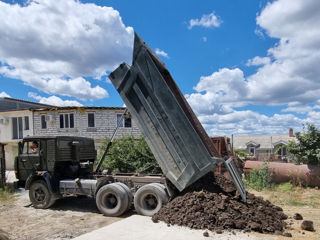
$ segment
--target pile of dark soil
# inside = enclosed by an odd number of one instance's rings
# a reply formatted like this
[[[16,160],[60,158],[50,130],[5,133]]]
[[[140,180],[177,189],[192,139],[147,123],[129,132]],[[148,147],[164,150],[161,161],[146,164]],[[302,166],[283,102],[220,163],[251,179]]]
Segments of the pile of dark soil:
[[[253,231],[267,233],[283,232],[286,225],[284,221],[287,217],[283,212],[281,208],[272,204],[268,201],[265,201],[261,198],[248,193],[247,198],[247,202],[243,202],[237,193],[233,183],[222,176],[217,174],[209,173],[188,188],[162,208],[162,209],[152,217],[153,222],[163,221],[169,224],[176,225],[185,226],[196,229],[208,229],[212,231],[217,231],[235,229],[240,229],[246,231]]]

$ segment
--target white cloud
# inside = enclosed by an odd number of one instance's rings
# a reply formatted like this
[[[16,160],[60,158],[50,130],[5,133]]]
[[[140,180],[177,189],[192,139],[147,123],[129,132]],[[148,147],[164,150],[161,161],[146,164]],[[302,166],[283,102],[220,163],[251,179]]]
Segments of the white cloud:
[[[83,106],[82,104],[77,101],[71,100],[63,100],[60,98],[56,96],[51,96],[47,98],[45,97],[40,96],[35,93],[31,92],[29,92],[28,95],[28,97],[35,99],[39,101],[39,103],[51,105],[58,106]]]
[[[269,57],[261,57],[257,56],[252,59],[249,59],[246,64],[248,66],[256,66],[270,64],[271,61]]]
[[[306,121],[308,122],[315,123],[319,126],[320,124],[320,112],[314,111],[312,111],[308,113],[308,117]]]
[[[301,105],[299,106],[290,106],[286,108],[281,110],[283,112],[295,112],[301,114],[305,114],[311,111],[314,111],[312,110],[318,108],[318,106],[313,107],[311,106]]]
[[[202,41],[205,42],[207,42],[207,37],[203,36],[205,37],[202,37]]]
[[[221,25],[222,21],[219,17],[215,15],[215,13],[211,12],[213,13],[207,14],[202,15],[201,19],[192,19],[189,21],[189,25],[188,28],[191,29],[195,26],[201,26],[207,28],[218,27]]]
[[[265,39],[265,36],[263,32],[260,28],[256,28],[254,31],[254,32],[259,38],[264,39]]]
[[[13,78],[21,79],[26,84],[47,93],[76,97],[80,99],[100,99],[108,96],[106,90],[99,86],[91,86],[90,81],[84,78],[89,77],[99,79],[106,75],[106,71],[111,71],[122,62],[131,60],[133,40],[133,29],[124,25],[118,11],[108,7],[101,7],[94,4],[86,4],[73,0],[39,0],[35,1],[27,1],[23,6],[16,4],[14,5],[0,2],[0,74]]]
[[[320,17],[320,1],[302,0],[280,0],[268,4],[257,18],[257,24],[271,36],[281,39],[276,45],[268,50],[266,57],[257,56],[247,61],[247,66],[260,66],[255,74],[245,78],[241,69],[229,69],[225,68],[213,73],[209,76],[202,76],[195,89],[198,93],[188,94],[192,97],[200,94],[204,98],[210,98],[212,103],[230,103],[234,102],[236,106],[241,106],[251,104],[284,105],[294,103],[297,105],[312,104],[319,100],[320,92],[320,68],[317,66],[320,61]]]
[[[303,120],[291,114],[275,114],[272,116],[267,116],[263,114],[256,112],[248,110],[241,111],[233,111],[227,114],[223,115],[216,114],[204,116],[199,117],[200,121],[205,125],[208,132],[210,136],[229,135],[233,134],[244,135],[257,135],[266,134],[287,133],[288,129],[292,126],[296,131],[300,131],[303,121]]]
[[[6,97],[10,97],[6,92],[2,91],[1,93],[0,91],[0,97],[2,98]]]
[[[247,66],[258,66],[257,72],[245,78],[242,70],[238,68],[232,69],[222,68],[208,76],[202,76],[194,88],[196,92],[186,95],[187,99],[199,118],[211,135],[238,134],[257,134],[286,133],[291,126],[296,130],[301,130],[301,124],[309,122],[319,126],[320,114],[319,109],[320,97],[320,69],[318,65],[320,61],[320,9],[320,1],[310,0],[279,0],[268,4],[257,17],[257,34],[262,37],[266,35],[280,40],[266,52],[266,56],[257,56],[247,61]],[[259,105],[263,112],[263,105],[287,106],[282,109],[285,114],[275,114],[271,116],[248,110],[236,110],[237,106],[250,108],[250,104]],[[306,115],[297,117],[289,112],[302,114]]]
[[[208,76],[202,76],[198,84],[193,88],[198,92],[187,95],[186,96],[189,102],[194,106],[198,106],[196,112],[200,113],[204,111],[209,112],[205,109],[214,107],[215,112],[219,109],[223,112],[229,111],[228,109],[232,104],[232,107],[238,107],[243,106],[243,102],[244,98],[247,94],[247,89],[245,79],[242,71],[238,68],[232,69],[224,68]],[[224,103],[223,107],[219,106]]]
[[[158,48],[157,49],[156,47],[155,52],[158,56],[162,56],[166,58],[169,58],[168,54],[164,51]]]
[[[257,23],[270,37],[279,39],[279,42],[273,47],[269,49],[267,54],[274,59],[272,62],[267,62],[254,74],[248,78],[248,86],[250,90],[250,98],[254,101],[262,103],[267,103],[271,101],[274,104],[284,104],[292,102],[299,102],[300,104],[313,103],[319,99],[320,89],[320,80],[319,82],[320,70],[318,64],[320,61],[320,14],[320,1],[310,0],[280,0],[268,4],[257,18]]]

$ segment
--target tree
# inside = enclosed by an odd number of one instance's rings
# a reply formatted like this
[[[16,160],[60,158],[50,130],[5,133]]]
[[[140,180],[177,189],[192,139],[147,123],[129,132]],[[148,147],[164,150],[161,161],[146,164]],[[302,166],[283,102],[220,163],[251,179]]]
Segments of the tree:
[[[290,141],[288,145],[288,149],[291,154],[293,155],[294,159],[297,163],[311,164],[315,164],[316,165],[320,164],[320,131],[312,124],[307,124],[307,125],[303,127],[305,131],[304,133],[299,133],[301,132],[296,133],[296,137],[298,141],[299,142]]]
[[[161,169],[155,159],[151,151],[143,137],[136,139],[132,136],[125,136],[120,139],[116,139],[113,143],[107,155],[104,160],[103,168],[114,172],[131,173],[162,173]],[[105,139],[102,145],[99,150],[99,156],[101,156],[106,146],[110,139]],[[97,158],[100,159],[100,157]]]

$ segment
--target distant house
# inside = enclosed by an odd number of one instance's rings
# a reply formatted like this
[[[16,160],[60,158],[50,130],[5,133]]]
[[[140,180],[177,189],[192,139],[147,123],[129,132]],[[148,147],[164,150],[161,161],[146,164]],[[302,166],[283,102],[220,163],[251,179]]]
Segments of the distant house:
[[[111,137],[125,109],[122,107],[52,107],[48,108],[33,109],[34,123],[34,134],[41,136],[55,136],[60,135],[79,136],[93,138],[98,149],[103,139]],[[140,130],[133,119],[132,119],[130,114],[127,114],[121,123],[120,127],[117,132],[116,137],[117,138],[127,135],[132,135],[136,138],[141,136]]]
[[[296,138],[294,136],[292,127],[291,129],[290,127],[289,134],[265,135],[260,135],[254,136],[256,135],[246,136],[233,136],[233,148],[236,150],[241,150],[255,157],[260,160],[263,160],[264,157],[272,155],[281,157],[285,157],[289,155],[288,151],[286,146],[288,145],[289,141],[296,141]]]
[[[0,144],[4,146],[6,161],[6,165],[7,169],[13,169],[13,158],[17,155],[18,151],[17,142],[26,136],[30,136],[34,135],[33,122],[33,113],[30,109],[35,108],[51,107],[53,106],[11,98],[4,97],[6,98],[0,98]]]

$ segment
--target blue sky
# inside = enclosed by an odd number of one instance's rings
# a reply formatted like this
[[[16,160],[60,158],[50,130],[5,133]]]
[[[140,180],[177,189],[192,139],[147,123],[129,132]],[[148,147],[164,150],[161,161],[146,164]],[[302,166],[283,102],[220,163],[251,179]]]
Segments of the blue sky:
[[[320,58],[320,15],[320,2],[316,0],[243,1],[239,0],[225,1],[131,1],[127,0],[109,1],[42,0],[34,1],[8,1],[0,1],[0,96],[5,96],[39,102],[64,106],[71,105],[96,106],[122,106],[123,102],[106,77],[122,61],[131,62],[133,33],[135,30],[162,59],[202,123],[210,135],[251,134],[264,134],[287,133],[291,126],[296,132],[307,122],[319,125],[320,115],[320,70],[318,66]]]

